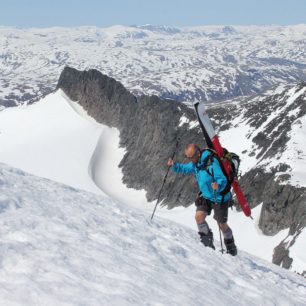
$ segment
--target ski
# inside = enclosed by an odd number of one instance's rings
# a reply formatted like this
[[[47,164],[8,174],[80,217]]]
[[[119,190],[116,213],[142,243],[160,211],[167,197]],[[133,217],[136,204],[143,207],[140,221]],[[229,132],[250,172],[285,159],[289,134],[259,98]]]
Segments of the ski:
[[[228,160],[222,158],[223,156],[223,149],[210,119],[206,111],[204,103],[195,103],[194,105],[195,109],[201,129],[204,135],[205,140],[207,144],[208,148],[213,149],[216,151],[222,162],[222,165],[228,176],[230,173],[230,165]],[[238,181],[236,177],[232,183],[232,187],[236,195],[238,201],[244,213],[247,217],[251,217],[251,210],[247,200],[244,195]]]

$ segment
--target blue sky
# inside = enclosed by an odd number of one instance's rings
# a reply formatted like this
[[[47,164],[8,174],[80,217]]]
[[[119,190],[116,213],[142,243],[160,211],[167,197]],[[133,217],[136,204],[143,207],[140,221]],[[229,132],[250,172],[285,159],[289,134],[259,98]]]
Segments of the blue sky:
[[[91,25],[103,27],[118,24],[128,25],[137,24],[146,24],[178,26],[217,24],[227,25],[248,24],[289,24],[306,23],[306,0],[47,0],[0,0],[0,25],[7,25],[25,27],[73,26]]]

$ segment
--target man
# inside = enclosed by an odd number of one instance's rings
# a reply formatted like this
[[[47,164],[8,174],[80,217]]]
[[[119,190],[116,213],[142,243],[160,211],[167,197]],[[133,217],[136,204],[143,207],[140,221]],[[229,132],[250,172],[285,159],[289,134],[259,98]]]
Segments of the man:
[[[231,228],[227,224],[229,206],[232,200],[232,195],[230,191],[224,195],[222,191],[226,186],[228,181],[222,170],[218,159],[212,157],[212,153],[208,150],[201,151],[197,145],[193,144],[188,144],[185,148],[184,153],[191,162],[184,164],[176,163],[170,158],[167,163],[173,171],[188,174],[193,173],[198,183],[200,191],[199,195],[195,202],[196,206],[196,211],[195,218],[198,228],[201,241],[205,246],[215,249],[213,242],[213,234],[206,221],[206,217],[214,210],[214,218],[217,222],[224,236],[224,242],[228,253],[234,256],[237,255],[237,250]]]

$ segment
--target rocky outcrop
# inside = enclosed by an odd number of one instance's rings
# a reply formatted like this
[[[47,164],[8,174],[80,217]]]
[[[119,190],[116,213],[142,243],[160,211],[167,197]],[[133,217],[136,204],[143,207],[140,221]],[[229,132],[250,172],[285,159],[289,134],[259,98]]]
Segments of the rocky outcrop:
[[[275,235],[281,230],[289,228],[289,235],[295,237],[294,241],[290,244],[282,242],[274,249],[273,262],[285,268],[289,269],[293,260],[290,256],[289,248],[293,245],[295,240],[301,232],[306,226],[306,188],[299,188],[286,184],[282,184],[281,178],[276,179],[275,176],[277,169],[275,169],[270,173],[266,173],[260,168],[254,168],[242,177],[241,181],[252,206],[263,203],[259,221],[259,227],[265,235]]]
[[[190,120],[195,120],[195,113],[186,106],[170,100],[161,100],[155,96],[144,96],[137,98],[124,88],[122,84],[106,76],[95,70],[81,72],[67,67],[61,74],[57,87],[62,89],[72,100],[79,102],[89,114],[99,122],[109,126],[118,128],[120,132],[120,145],[127,150],[120,164],[124,176],[123,180],[128,187],[147,190],[147,200],[152,201],[156,199],[164,175],[167,169],[166,164],[168,158],[175,149],[176,141],[179,140],[177,156],[180,160],[184,159],[181,152],[188,141],[201,143],[203,141],[199,131],[189,130],[183,125],[179,127],[180,119],[183,115]],[[179,205],[190,205],[193,201],[197,191],[195,183],[189,177],[179,176],[170,173],[162,197],[170,208]]]
[[[281,242],[274,250],[273,259],[273,263],[283,267],[283,268],[288,269],[291,267],[293,260],[289,255],[289,250],[284,242]]]
[[[288,228],[290,228],[289,234],[292,235],[306,226],[306,188],[297,188],[287,184],[282,184],[281,178],[275,179],[276,168],[272,172],[266,173],[260,168],[255,168],[244,175],[241,180],[247,195],[252,205],[263,203],[259,222],[259,226],[265,235],[275,235],[281,230]]]
[[[112,127],[116,127],[120,132],[120,145],[125,148],[126,152],[120,164],[124,176],[123,180],[128,187],[147,190],[147,200],[152,201],[156,199],[162,180],[167,168],[166,161],[175,149],[175,145],[178,140],[177,159],[184,160],[182,153],[184,147],[187,143],[192,142],[203,144],[203,138],[199,127],[189,124],[196,120],[193,109],[183,104],[170,100],[162,100],[155,96],[142,96],[137,98],[132,94],[119,82],[102,74],[96,70],[82,71],[66,67],[62,73],[58,82],[57,88],[61,88],[70,98],[82,105],[87,112],[99,122]],[[273,235],[282,229],[289,228],[292,235],[306,226],[306,195],[305,188],[299,188],[281,183],[282,175],[275,179],[275,172],[287,170],[288,165],[283,164],[268,173],[264,172],[260,167],[252,169],[242,177],[241,183],[252,207],[263,203],[259,225],[263,232],[267,235]],[[196,182],[188,177],[170,173],[162,195],[163,203],[170,208],[181,205],[187,206],[193,203],[197,189]],[[269,156],[279,151],[286,141],[286,136],[290,130],[291,118],[280,123],[280,128],[274,129],[281,118],[276,118],[267,125],[268,132],[262,135],[258,132],[249,136],[258,147],[258,158]],[[245,119],[257,130],[261,123],[266,122],[269,111],[275,111],[280,105],[273,104],[268,96],[259,103],[250,101],[244,112]],[[210,106],[208,110],[210,115],[218,124],[221,130],[226,130],[235,116],[241,115],[241,109],[236,102]],[[290,258],[285,245],[281,244],[275,249],[274,262],[287,268],[290,266]],[[305,112],[304,106],[301,106],[299,116]],[[272,131],[274,143],[271,147],[271,135]]]

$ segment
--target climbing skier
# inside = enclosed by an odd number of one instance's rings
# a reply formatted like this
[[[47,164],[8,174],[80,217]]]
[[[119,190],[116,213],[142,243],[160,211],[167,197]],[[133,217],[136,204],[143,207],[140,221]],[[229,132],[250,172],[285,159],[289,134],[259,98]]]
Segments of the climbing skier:
[[[178,172],[186,174],[194,173],[196,179],[200,190],[200,192],[195,202],[196,206],[196,211],[195,218],[198,228],[201,242],[206,246],[215,249],[213,242],[213,234],[206,221],[206,217],[214,210],[214,218],[217,222],[224,236],[224,242],[228,253],[234,256],[237,255],[237,250],[231,228],[227,225],[228,213],[228,209],[231,204],[232,199],[232,195],[230,191],[225,194],[221,191],[227,186],[228,180],[226,176],[224,175],[220,165],[219,160],[214,157],[208,149],[201,151],[199,147],[195,144],[188,144],[184,151],[185,155],[191,162],[184,164],[174,162],[172,158],[169,159],[167,164],[174,172]]]

